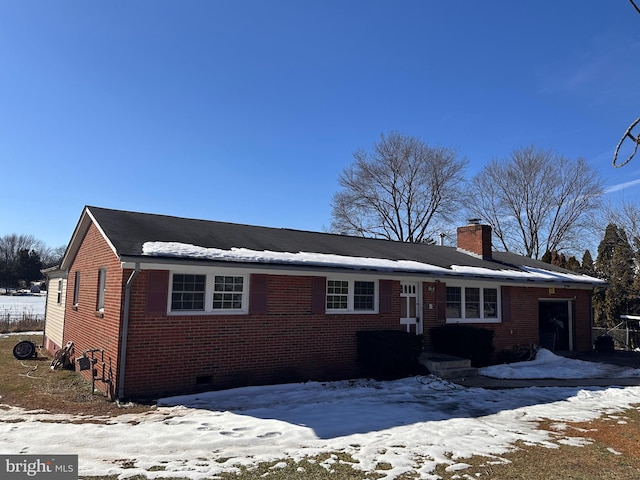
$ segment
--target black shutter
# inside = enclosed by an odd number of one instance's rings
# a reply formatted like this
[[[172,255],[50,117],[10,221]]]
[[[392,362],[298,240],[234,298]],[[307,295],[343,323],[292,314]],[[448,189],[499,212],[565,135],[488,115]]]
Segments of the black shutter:
[[[167,310],[168,284],[169,280],[169,271],[165,270],[148,270],[147,275],[146,314],[166,314]]]
[[[251,274],[250,281],[249,314],[265,314],[267,309],[267,274]]]
[[[324,314],[326,310],[326,277],[312,277],[312,301],[311,310],[313,314]]]
[[[436,311],[436,321],[440,323],[446,323],[446,284],[442,282],[436,282],[435,285]]]
[[[392,288],[393,284],[393,280],[379,280],[379,313],[383,314],[387,314],[392,313],[392,300],[393,290]]]
[[[510,287],[502,286],[501,289],[501,300],[502,318],[502,322],[507,322],[511,321],[510,293],[511,290]]]

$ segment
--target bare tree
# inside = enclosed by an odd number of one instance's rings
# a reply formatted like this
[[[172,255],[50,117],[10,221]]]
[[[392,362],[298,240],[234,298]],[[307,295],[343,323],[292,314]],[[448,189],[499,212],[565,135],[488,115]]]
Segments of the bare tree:
[[[640,146],[640,134],[636,133],[635,135],[633,132],[635,127],[640,125],[640,117],[630,124],[630,125],[624,134],[616,147],[612,163],[614,168],[619,168],[629,163],[636,154]],[[626,143],[627,146],[626,159],[619,160],[619,156],[622,152],[621,150]],[[631,4],[638,14],[640,12],[640,7],[636,4],[634,0],[629,0]]]
[[[61,261],[64,254],[66,250],[66,245],[62,245],[54,248],[52,247],[47,247],[43,250],[39,252],[42,263],[44,267],[50,267],[58,265]]]
[[[623,198],[615,203],[610,202],[604,207],[603,224],[612,224],[617,225],[626,232],[630,241],[640,247],[640,206],[631,199],[627,198]]]
[[[547,252],[576,249],[584,232],[591,227],[588,216],[598,207],[603,192],[602,181],[596,171],[583,158],[573,161],[547,150],[530,146],[513,152],[508,159],[491,161],[472,179],[469,194],[469,208],[472,215],[481,217],[492,226],[494,235],[505,251],[513,251],[537,259]]]
[[[392,132],[386,136],[381,134],[380,141],[375,144],[371,153],[361,150],[354,153],[354,163],[343,171],[339,179],[342,190],[333,196],[331,231],[361,236],[409,242],[429,242],[438,232],[439,222],[446,221],[449,215],[457,211],[460,201],[466,160],[458,158],[454,149],[429,146],[420,139]]]
[[[0,263],[7,264],[13,264],[18,258],[19,252],[23,250],[40,252],[46,248],[43,242],[36,239],[33,235],[17,234],[9,234],[0,237]]]

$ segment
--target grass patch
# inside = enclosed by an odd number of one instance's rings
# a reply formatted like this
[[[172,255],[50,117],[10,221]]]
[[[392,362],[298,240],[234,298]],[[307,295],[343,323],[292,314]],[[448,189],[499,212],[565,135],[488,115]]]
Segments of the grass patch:
[[[358,462],[349,455],[342,452],[338,452],[331,454],[324,454],[314,457],[306,458],[297,462],[291,459],[274,462],[263,462],[254,467],[239,467],[239,473],[223,473],[215,476],[224,480],[259,480],[263,479],[280,480],[302,479],[307,480],[363,480],[367,479],[373,480],[384,476],[376,473],[367,473],[352,467]]]
[[[18,335],[0,339],[0,404],[6,404],[32,410],[43,409],[51,413],[65,413],[77,415],[107,416],[146,411],[151,407],[143,405],[133,405],[128,409],[119,408],[118,404],[110,401],[100,392],[92,393],[91,384],[77,372],[70,370],[51,370],[50,365],[52,357],[45,348],[37,348],[37,358],[18,360],[13,356],[13,348],[20,340],[29,340],[40,347],[43,342],[43,335]]]
[[[609,415],[590,422],[561,423],[545,421],[540,423],[540,428],[551,432],[557,448],[516,444],[514,451],[498,457],[474,457],[470,459],[457,459],[462,463],[470,464],[466,470],[448,471],[445,465],[438,466],[435,473],[445,480],[486,478],[494,480],[545,480],[549,479],[576,480],[598,480],[605,478],[612,480],[637,480],[640,476],[640,410],[636,407],[617,415]],[[582,446],[566,444],[566,439],[579,439]]]

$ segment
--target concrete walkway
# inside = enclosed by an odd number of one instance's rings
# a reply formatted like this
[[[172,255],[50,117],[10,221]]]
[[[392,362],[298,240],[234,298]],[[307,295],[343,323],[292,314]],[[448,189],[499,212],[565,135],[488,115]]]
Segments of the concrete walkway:
[[[597,378],[575,379],[499,379],[477,375],[479,376],[464,378],[451,378],[447,381],[463,386],[490,389],[506,389],[536,387],[593,387],[640,386],[640,377],[622,378]]]
[[[498,379],[479,375],[474,377],[449,378],[448,380],[456,384],[469,387],[477,387],[489,389],[504,389],[534,387],[593,387],[640,386],[640,377],[567,379]],[[640,368],[640,352],[615,351],[611,352],[594,352],[585,353],[567,352],[555,352],[556,354],[579,360],[611,364],[623,367]]]

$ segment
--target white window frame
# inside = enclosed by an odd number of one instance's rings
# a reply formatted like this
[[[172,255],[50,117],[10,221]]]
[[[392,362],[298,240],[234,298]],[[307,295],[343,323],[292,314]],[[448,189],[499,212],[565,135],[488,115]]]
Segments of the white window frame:
[[[460,288],[461,296],[461,318],[454,318],[446,317],[446,323],[452,323],[450,324],[461,323],[502,323],[501,312],[501,286],[499,285],[483,282],[467,282],[463,283],[453,282],[447,282],[446,287]],[[465,313],[465,292],[466,288],[479,288],[480,292],[480,318],[466,318]],[[484,289],[492,289],[497,291],[496,302],[497,316],[485,318],[484,313],[485,302],[484,301]],[[446,309],[446,302],[445,304],[445,311]]]
[[[337,313],[360,314],[377,314],[379,311],[379,284],[378,280],[365,277],[335,276],[326,278],[327,292],[325,299],[325,311],[330,314]],[[347,305],[347,309],[329,309],[327,303],[329,281],[344,281],[348,282]],[[355,288],[355,282],[366,282],[373,283],[374,287],[373,310],[356,310],[354,306]]]
[[[79,303],[79,297],[80,281],[81,275],[80,271],[75,271],[74,280],[74,286],[73,303],[72,307],[78,307]]]
[[[106,291],[106,282],[107,268],[100,268],[98,275],[98,287],[97,306],[96,310],[99,312],[104,312]]]
[[[249,300],[249,288],[250,274],[231,269],[208,269],[204,270],[195,268],[187,268],[170,272],[169,279],[167,306],[167,314],[171,316],[216,315],[244,315],[248,314]],[[205,275],[205,283],[204,310],[172,310],[173,282],[174,275]],[[242,292],[241,309],[213,309],[214,293],[214,281],[216,276],[221,276],[242,277],[243,288]]]
[[[62,305],[63,285],[63,281],[62,279],[58,279],[57,286],[57,295],[56,302],[58,305]]]

